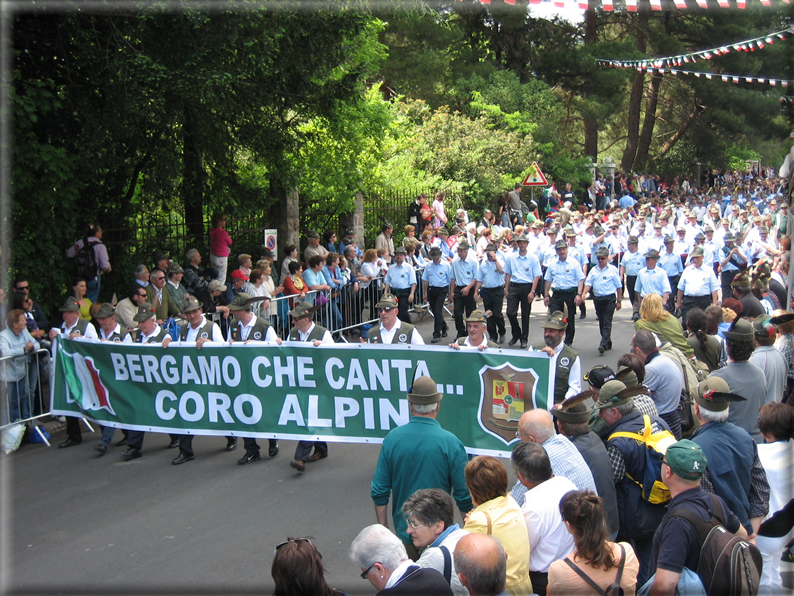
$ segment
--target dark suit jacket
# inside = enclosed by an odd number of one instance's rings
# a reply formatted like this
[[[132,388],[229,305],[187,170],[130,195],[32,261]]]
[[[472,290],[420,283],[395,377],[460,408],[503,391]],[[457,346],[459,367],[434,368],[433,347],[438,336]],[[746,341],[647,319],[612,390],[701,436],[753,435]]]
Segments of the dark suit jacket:
[[[453,592],[442,575],[433,569],[423,568],[416,566],[410,566],[399,582],[390,588],[381,591],[375,596],[452,596]]]

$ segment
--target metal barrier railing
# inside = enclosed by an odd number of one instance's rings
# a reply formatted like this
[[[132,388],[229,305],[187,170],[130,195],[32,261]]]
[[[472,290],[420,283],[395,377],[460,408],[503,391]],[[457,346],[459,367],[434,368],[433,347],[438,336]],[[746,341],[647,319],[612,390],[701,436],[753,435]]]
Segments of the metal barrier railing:
[[[350,333],[364,326],[377,324],[379,320],[375,305],[381,296],[383,275],[372,279],[366,288],[359,287],[358,292],[354,291],[354,283],[349,283],[337,290],[313,290],[307,291],[303,300],[314,304],[321,294],[326,300],[314,317],[315,322],[328,329],[337,341],[347,342],[350,338]],[[254,303],[252,310],[256,315],[269,320],[281,338],[286,339],[292,326],[292,319],[289,314],[298,299],[297,295],[279,296],[272,299],[270,309],[263,314],[261,301]],[[414,304],[408,311],[418,313],[422,316],[429,311],[421,280],[422,267],[414,267],[417,283]],[[209,319],[220,324],[224,315],[219,312],[204,314]]]
[[[46,384],[49,389],[49,370],[51,365],[50,352],[44,348],[40,348],[28,354],[0,357],[0,432],[17,424],[30,422],[49,415],[50,408],[49,399],[49,390],[45,391],[42,387]],[[51,445],[37,424],[33,424],[33,430],[38,433],[42,441],[49,446]]]

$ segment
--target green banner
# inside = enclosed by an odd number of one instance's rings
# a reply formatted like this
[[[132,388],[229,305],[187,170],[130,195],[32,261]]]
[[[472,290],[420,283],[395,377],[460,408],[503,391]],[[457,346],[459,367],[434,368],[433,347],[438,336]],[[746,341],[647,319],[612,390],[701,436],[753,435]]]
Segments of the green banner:
[[[167,348],[58,338],[55,349],[52,412],[58,415],[77,415],[111,427],[188,434],[379,443],[391,429],[409,422],[409,409],[406,395],[415,376],[430,375],[444,394],[438,417],[441,426],[458,436],[469,452],[508,456],[520,415],[531,408],[548,408],[554,380],[549,358],[544,353],[495,349],[484,350],[387,345],[343,344],[316,347],[302,343],[286,342],[280,346],[260,344],[205,344],[199,351],[192,342],[172,342]]]

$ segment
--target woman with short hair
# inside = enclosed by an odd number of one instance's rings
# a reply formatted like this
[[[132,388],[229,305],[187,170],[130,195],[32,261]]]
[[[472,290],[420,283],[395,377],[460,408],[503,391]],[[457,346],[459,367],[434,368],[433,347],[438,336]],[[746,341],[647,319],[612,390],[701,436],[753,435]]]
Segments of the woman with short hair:
[[[513,497],[507,494],[508,484],[508,475],[505,467],[496,457],[486,456],[476,456],[465,466],[465,479],[475,508],[467,515],[464,527],[468,532],[492,535],[500,540],[507,556],[507,566],[506,589],[511,596],[522,596],[533,592],[529,574],[530,546],[527,526],[521,509]]]

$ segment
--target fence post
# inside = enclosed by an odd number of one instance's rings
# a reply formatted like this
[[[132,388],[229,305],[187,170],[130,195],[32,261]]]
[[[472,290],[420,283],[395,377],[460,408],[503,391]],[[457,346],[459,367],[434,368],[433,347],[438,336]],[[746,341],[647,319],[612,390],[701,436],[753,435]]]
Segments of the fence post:
[[[366,249],[365,240],[364,215],[364,198],[362,192],[356,192],[354,200],[354,205],[353,212],[349,214],[340,215],[340,223],[344,229],[353,228],[358,247],[363,251]]]

